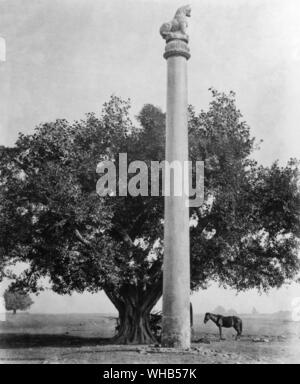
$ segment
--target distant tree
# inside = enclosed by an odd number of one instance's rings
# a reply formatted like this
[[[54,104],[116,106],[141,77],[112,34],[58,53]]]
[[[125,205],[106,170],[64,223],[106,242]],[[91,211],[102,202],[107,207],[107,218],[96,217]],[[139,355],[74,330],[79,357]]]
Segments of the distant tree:
[[[30,135],[21,134],[14,148],[0,152],[0,279],[6,276],[9,266],[18,262],[26,262],[29,268],[14,281],[14,288],[34,292],[41,288],[42,278],[46,278],[54,291],[60,294],[103,290],[119,312],[120,325],[116,343],[147,343],[155,341],[149,324],[151,311],[162,295],[162,266],[164,247],[164,199],[160,196],[136,196],[98,197],[95,187],[99,177],[95,172],[97,164],[106,159],[114,161],[118,170],[119,153],[127,153],[129,162],[142,159],[150,168],[152,160],[163,161],[165,156],[165,115],[160,109],[150,105],[144,106],[138,116],[138,125],[132,122],[129,111],[130,103],[114,96],[104,105],[102,115],[88,114],[86,119],[73,123],[63,120],[42,124]],[[292,159],[285,167],[275,163],[269,167],[259,166],[250,156],[256,147],[249,128],[236,106],[234,93],[227,95],[213,90],[211,102],[207,111],[197,112],[189,107],[189,152],[191,160],[203,160],[205,167],[205,201],[202,208],[190,208],[190,216],[195,224],[190,226],[191,291],[205,289],[211,281],[241,291],[253,288],[263,291],[293,281],[299,271],[298,247],[300,231],[299,218],[298,162]]]
[[[252,315],[258,315],[259,313],[255,307],[253,307],[252,311]]]
[[[233,309],[229,309],[227,312],[228,315],[237,316],[238,314],[238,312],[237,311]]]
[[[17,310],[24,311],[29,308],[33,303],[32,299],[30,297],[27,293],[19,292],[14,292],[7,290],[6,290],[4,294],[5,306],[7,311],[13,311],[13,314],[16,314]]]
[[[217,306],[214,310],[213,312],[215,313],[215,314],[226,315],[227,312],[225,308],[221,306]]]

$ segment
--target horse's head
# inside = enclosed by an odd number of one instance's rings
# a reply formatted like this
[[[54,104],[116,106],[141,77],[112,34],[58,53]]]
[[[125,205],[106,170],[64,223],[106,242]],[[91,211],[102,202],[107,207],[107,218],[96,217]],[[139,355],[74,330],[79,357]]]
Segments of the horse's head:
[[[206,313],[204,319],[204,324],[206,324],[210,319],[211,318],[210,313]]]

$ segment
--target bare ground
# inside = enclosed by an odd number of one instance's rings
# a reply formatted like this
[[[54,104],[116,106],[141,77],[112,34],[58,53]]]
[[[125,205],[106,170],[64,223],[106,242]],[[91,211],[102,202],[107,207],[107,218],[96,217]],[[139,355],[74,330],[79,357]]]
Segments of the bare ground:
[[[17,316],[9,315],[6,322],[0,322],[0,364],[10,363],[97,363],[118,364],[135,363],[160,364],[164,363],[215,364],[241,364],[300,363],[300,323],[295,323],[285,320],[274,319],[265,317],[244,319],[244,335],[240,341],[234,341],[234,330],[227,330],[224,334],[227,340],[219,342],[216,328],[212,323],[204,327],[201,316],[196,316],[192,347],[190,351],[176,351],[148,346],[128,346],[114,345],[110,344],[110,338],[114,333],[115,321],[113,317],[95,314],[89,315],[36,315],[22,314]]]

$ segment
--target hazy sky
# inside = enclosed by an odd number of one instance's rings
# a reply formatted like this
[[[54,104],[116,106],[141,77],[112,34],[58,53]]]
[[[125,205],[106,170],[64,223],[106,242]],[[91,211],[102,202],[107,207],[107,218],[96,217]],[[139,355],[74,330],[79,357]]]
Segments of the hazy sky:
[[[113,93],[132,100],[134,116],[145,103],[152,103],[165,109],[166,77],[166,61],[162,58],[164,43],[157,31],[162,23],[171,19],[177,7],[183,5],[182,1],[156,0],[0,0],[0,145],[13,145],[19,132],[31,132],[37,124],[58,118],[79,119],[87,112],[99,112],[103,103]],[[300,117],[300,0],[192,0],[192,17],[190,21],[190,45],[192,56],[188,64],[189,76],[189,102],[199,109],[206,108],[210,99],[208,88],[212,86],[225,93],[234,90],[237,94],[237,103],[252,130],[253,135],[265,141],[255,156],[263,164],[269,164],[278,158],[283,165],[290,157],[300,157],[299,143],[300,135],[298,124]],[[251,309],[254,305],[261,311],[273,311],[290,306],[291,297],[300,296],[300,289],[296,287],[273,292],[268,296],[259,297],[253,292],[237,296],[232,292],[214,287],[207,291],[194,294],[193,301],[196,311],[205,311],[221,304],[243,311]],[[32,310],[53,312],[66,311],[112,311],[112,307],[103,294],[91,295],[76,295],[71,298],[57,298],[51,293],[40,295]],[[6,56],[3,52],[3,38],[6,43]]]

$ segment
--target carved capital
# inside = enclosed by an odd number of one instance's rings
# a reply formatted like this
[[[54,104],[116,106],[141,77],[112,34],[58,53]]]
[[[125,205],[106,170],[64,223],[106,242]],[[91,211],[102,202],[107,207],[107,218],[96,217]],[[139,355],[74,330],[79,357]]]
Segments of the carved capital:
[[[162,24],[160,31],[161,35],[167,42],[172,39],[179,39],[188,40],[187,31],[188,24],[187,20],[191,15],[191,8],[189,4],[185,6],[181,7],[177,10],[173,19],[169,22]]]
[[[169,39],[167,43],[165,49],[164,58],[167,59],[172,56],[182,56],[186,58],[188,60],[190,57],[190,50],[186,39]]]

